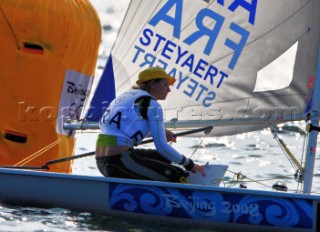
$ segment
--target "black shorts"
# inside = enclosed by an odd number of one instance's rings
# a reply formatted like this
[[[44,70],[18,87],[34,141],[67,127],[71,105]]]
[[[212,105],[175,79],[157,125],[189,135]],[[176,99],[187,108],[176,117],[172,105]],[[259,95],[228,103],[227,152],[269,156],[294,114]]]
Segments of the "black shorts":
[[[154,149],[133,149],[121,154],[109,157],[98,157],[96,158],[98,170],[105,176],[112,177],[126,178],[131,179],[139,179],[159,181],[174,182],[186,182],[186,178],[188,175],[188,173],[178,166],[172,165],[170,161],[165,158]]]

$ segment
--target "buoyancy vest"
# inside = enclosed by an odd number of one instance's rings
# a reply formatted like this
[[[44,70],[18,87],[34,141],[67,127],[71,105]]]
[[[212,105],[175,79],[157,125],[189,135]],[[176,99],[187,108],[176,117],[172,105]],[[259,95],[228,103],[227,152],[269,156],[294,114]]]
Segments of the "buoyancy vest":
[[[126,92],[122,94],[113,100],[110,104],[108,108],[103,115],[99,123],[101,134],[116,136],[118,138],[118,145],[131,146],[140,144],[143,139],[150,133],[150,128],[148,122],[140,113],[140,106],[137,104],[135,104],[138,99],[142,97],[148,97],[154,99],[149,93],[143,90],[138,89],[134,89]]]

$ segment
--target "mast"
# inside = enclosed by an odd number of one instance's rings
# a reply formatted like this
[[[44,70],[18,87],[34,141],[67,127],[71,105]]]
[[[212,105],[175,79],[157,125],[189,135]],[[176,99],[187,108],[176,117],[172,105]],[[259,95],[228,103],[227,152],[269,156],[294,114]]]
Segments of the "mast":
[[[306,160],[304,174],[304,184],[303,193],[307,194],[311,194],[313,176],[314,174],[314,166],[316,154],[316,150],[318,133],[317,128],[313,128],[319,126],[319,120],[320,116],[319,113],[320,91],[320,47],[319,45],[318,55],[316,79],[314,87],[313,100],[311,111],[311,129],[308,142]]]

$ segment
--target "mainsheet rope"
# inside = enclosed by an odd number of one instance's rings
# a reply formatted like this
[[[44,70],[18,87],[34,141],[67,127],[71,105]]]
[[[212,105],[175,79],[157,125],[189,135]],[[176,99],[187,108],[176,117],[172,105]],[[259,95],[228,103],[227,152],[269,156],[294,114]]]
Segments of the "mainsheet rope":
[[[188,158],[190,158],[194,155],[197,150],[202,144],[205,138],[207,138],[207,137],[210,133],[212,129],[213,128],[208,128],[208,129],[204,131],[205,135],[206,136],[203,136],[199,143],[199,145],[195,147],[195,149],[192,153]]]

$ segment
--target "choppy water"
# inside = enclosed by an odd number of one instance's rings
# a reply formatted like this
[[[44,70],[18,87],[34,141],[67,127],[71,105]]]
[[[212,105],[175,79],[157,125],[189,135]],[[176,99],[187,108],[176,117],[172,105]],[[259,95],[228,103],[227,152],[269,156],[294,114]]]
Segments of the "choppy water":
[[[231,181],[235,179],[235,173],[241,173],[247,177],[246,184],[249,189],[260,189],[271,190],[271,186],[278,180],[282,180],[286,182],[288,188],[293,191],[297,190],[297,184],[294,178],[294,169],[269,131],[247,133],[235,136],[216,138],[179,138],[177,143],[172,145],[184,154],[189,155],[198,163],[222,163],[230,165],[223,184],[227,187],[238,187],[239,183],[233,185]],[[144,222],[137,220],[95,215],[83,212],[76,212],[61,208],[43,209],[0,205],[0,231],[30,232],[51,231],[112,231],[116,232],[127,231],[137,232],[170,231],[205,232],[209,230],[178,228],[164,224],[159,224]],[[101,73],[104,65],[105,59],[111,48],[122,19],[128,0],[92,0],[100,15],[103,28],[103,41],[97,66],[97,76]],[[279,134],[299,161],[302,159],[304,135],[300,133],[293,133],[304,126],[298,123],[293,126],[282,129]],[[93,156],[75,160],[74,173],[82,175],[101,175],[96,168],[94,157]],[[78,139],[76,153],[79,154],[88,152],[93,150],[97,134],[85,132],[77,135]],[[314,182],[312,191],[320,194],[320,165],[319,158],[316,159]]]

